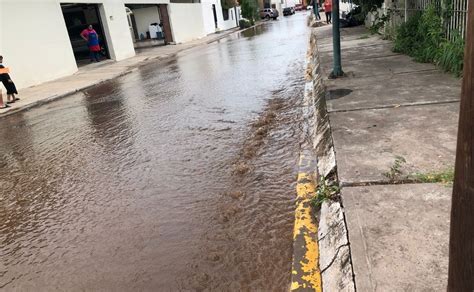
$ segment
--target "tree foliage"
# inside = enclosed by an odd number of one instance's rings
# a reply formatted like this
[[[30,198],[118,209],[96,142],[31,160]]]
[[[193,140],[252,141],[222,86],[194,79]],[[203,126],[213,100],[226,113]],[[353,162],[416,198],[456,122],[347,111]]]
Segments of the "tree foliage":
[[[423,62],[431,62],[436,64],[446,71],[452,72],[459,77],[462,73],[464,54],[464,41],[462,37],[459,33],[454,33],[452,39],[446,38],[443,26],[443,16],[445,13],[432,5],[425,10],[409,18],[407,22],[401,24],[397,31],[394,43],[394,51],[407,54],[413,57],[416,61]]]
[[[221,0],[221,4],[222,8],[223,9],[227,10],[232,8],[238,5],[237,1],[235,0]]]
[[[256,0],[242,0],[240,1],[241,7],[241,13],[243,17],[247,19],[253,24],[258,18],[258,5]]]

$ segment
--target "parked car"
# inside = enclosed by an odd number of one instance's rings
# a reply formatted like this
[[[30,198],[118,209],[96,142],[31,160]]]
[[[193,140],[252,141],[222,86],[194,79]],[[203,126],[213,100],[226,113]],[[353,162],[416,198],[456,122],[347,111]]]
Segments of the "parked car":
[[[302,4],[296,4],[295,6],[295,10],[298,11],[300,11],[305,10],[305,6]]]
[[[361,15],[362,11],[361,7],[355,5],[350,8],[351,9],[349,12],[345,11],[342,12],[340,16],[340,23],[341,27],[349,27],[361,25],[364,23],[360,18],[359,16]]]
[[[284,8],[283,11],[283,16],[287,16],[292,15],[294,14],[291,8],[287,7],[288,8]]]
[[[339,3],[339,8],[340,18],[342,19],[346,17],[346,15],[350,13],[350,12],[358,7],[358,5],[352,3],[352,1],[344,1],[340,0]]]
[[[263,19],[269,19],[271,18],[275,20],[278,18],[279,14],[279,13],[276,9],[270,8],[260,9],[260,17]]]

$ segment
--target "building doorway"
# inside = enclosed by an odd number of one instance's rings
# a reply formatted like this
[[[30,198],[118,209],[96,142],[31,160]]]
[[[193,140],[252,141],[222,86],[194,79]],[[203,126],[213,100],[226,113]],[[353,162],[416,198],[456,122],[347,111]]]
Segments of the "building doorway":
[[[61,7],[74,55],[78,66],[81,66],[89,63],[89,50],[87,42],[79,34],[91,24],[99,37],[99,44],[101,48],[100,54],[101,58],[108,59],[110,58],[107,42],[103,25],[100,15],[99,6],[98,4],[61,4]]]
[[[173,39],[171,33],[171,26],[170,28],[167,5],[161,4],[126,4],[126,9],[133,42],[135,49],[140,49],[157,46],[165,45],[171,43]]]

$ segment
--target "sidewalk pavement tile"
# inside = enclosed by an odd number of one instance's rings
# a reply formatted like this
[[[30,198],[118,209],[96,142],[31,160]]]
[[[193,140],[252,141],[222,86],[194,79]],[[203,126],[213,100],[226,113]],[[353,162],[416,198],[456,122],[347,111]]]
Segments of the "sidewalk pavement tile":
[[[447,285],[450,205],[452,188],[437,184],[410,184],[408,185],[393,185],[344,188],[342,192],[348,227],[357,290],[366,292],[373,291],[445,291]]]
[[[403,74],[375,76],[368,78],[345,78],[334,80],[328,80],[327,85],[327,99],[329,111],[337,111],[405,105],[411,104],[443,102],[459,100],[461,92],[461,81],[454,77],[438,71],[432,71],[428,72],[415,72]]]
[[[453,168],[455,155],[456,144],[459,103],[418,106],[402,107],[397,108],[331,113],[330,117],[336,155],[339,178],[342,183],[353,182],[389,180],[382,174],[389,171],[395,160],[395,156],[402,156],[408,162],[401,167],[405,174],[416,173],[425,173],[437,171],[445,171]]]

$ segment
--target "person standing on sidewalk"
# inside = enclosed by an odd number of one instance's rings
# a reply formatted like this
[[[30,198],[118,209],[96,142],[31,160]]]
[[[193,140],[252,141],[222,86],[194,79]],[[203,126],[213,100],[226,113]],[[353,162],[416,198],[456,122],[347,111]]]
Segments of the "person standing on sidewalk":
[[[96,31],[94,30],[92,25],[89,25],[88,28],[83,30],[80,35],[87,43],[90,51],[90,58],[91,62],[100,62],[99,51],[100,53],[101,49],[99,43],[99,37]]]
[[[320,1],[321,0],[313,0],[312,5],[313,3],[314,15],[315,13],[316,20],[321,20],[321,17],[319,13]]]
[[[325,0],[324,5],[324,9],[326,17],[326,20],[327,24],[333,23],[332,22],[332,18],[331,20],[332,12],[332,0]]]
[[[3,98],[3,94],[0,88],[0,109],[5,109],[11,107],[8,104],[4,103]]]
[[[18,94],[16,87],[14,83],[8,73],[9,73],[8,68],[6,68],[3,64],[3,56],[0,56],[0,80],[3,84],[7,91],[7,104],[13,103],[18,100],[20,99],[16,97],[15,98],[15,94]]]

